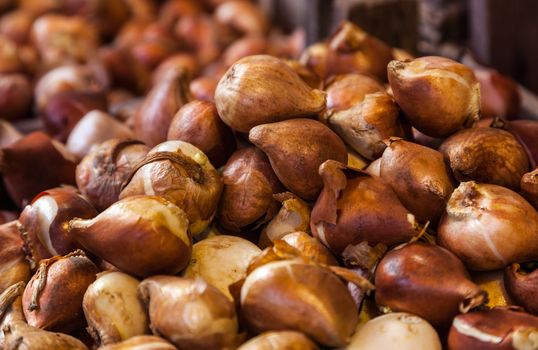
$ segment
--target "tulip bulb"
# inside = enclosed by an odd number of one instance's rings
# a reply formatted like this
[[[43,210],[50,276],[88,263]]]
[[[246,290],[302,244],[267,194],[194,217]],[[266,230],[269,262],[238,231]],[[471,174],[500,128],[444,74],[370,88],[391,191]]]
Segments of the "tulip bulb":
[[[340,254],[350,245],[355,245],[365,241],[372,245],[378,244],[391,245],[408,241],[417,234],[417,224],[414,217],[401,203],[391,187],[382,180],[334,161],[327,161],[321,165],[319,171],[323,179],[324,187],[313,208],[311,215],[311,233],[335,253]]]
[[[389,83],[396,101],[403,111],[410,124],[426,135],[434,137],[445,137],[465,126],[471,126],[479,119],[480,107],[480,88],[471,69],[461,64],[446,58],[430,56],[418,58],[410,61],[391,61],[387,67]]]
[[[467,181],[471,180],[479,182],[495,184],[515,190],[519,190],[520,179],[529,169],[529,162],[523,146],[509,132],[495,128],[473,128],[459,131],[445,140],[438,150],[444,155],[446,163],[450,166],[456,179],[460,181]]]
[[[535,294],[538,287],[538,270],[532,263],[522,264],[515,263],[504,269],[504,284],[509,294],[514,300],[516,304],[522,306],[525,310],[534,315],[538,315],[538,301]]]
[[[123,184],[129,177],[132,171],[139,162],[145,157],[150,149],[140,141],[112,139],[95,146],[89,154],[85,156],[76,168],[76,179],[77,185],[83,195],[100,211],[104,210],[114,203],[118,201]]]
[[[442,345],[439,336],[435,330],[428,322],[421,318],[412,314],[396,312],[384,315],[374,318],[366,323],[358,326],[356,331],[353,336],[351,342],[346,348],[346,350],[367,350],[388,349],[411,350],[442,350]]]
[[[69,253],[80,247],[68,234],[67,224],[71,218],[76,217],[86,219],[90,219],[96,216],[97,212],[91,204],[72,187],[65,187],[51,189],[43,192],[33,199],[31,203],[25,207],[19,218],[21,235],[25,242],[25,248],[28,254],[28,258],[34,266],[42,259],[50,258],[57,255],[64,255]]]
[[[223,121],[233,129],[242,132],[247,132],[256,125],[276,122],[292,118],[314,115],[321,112],[325,107],[325,96],[323,92],[309,87],[285,62],[271,56],[261,55],[256,55],[243,58],[232,65],[219,82],[215,92],[215,101],[218,112]]]
[[[147,318],[143,303],[138,299],[137,289],[140,283],[138,280],[122,272],[115,271],[111,272],[103,272],[97,276],[97,280],[90,285],[84,294],[83,303],[84,314],[88,323],[88,330],[97,345],[106,345],[116,343],[137,336],[145,334],[149,331]]]
[[[506,349],[525,350],[538,348],[538,317],[533,316],[521,311],[516,308],[496,308],[494,309],[475,312],[457,316],[453,321],[448,337],[448,350],[471,349],[482,349],[487,350]]]
[[[93,110],[84,115],[80,121],[75,126],[68,137],[66,145],[68,150],[80,158],[83,158],[91,149],[93,145],[101,143],[114,138],[121,139],[130,139],[134,138],[133,132],[124,124],[116,120],[107,113],[97,110]]]
[[[19,236],[18,224],[16,220],[11,222],[0,225],[0,240],[2,244],[0,247],[0,294],[9,287],[19,282],[27,282],[30,278],[30,264],[26,261],[23,249],[23,242]]]
[[[538,212],[518,194],[506,188],[500,186],[487,184],[478,184],[471,181],[461,183],[459,187],[454,191],[447,204],[446,213],[440,221],[438,229],[438,240],[440,245],[448,249],[458,256],[471,270],[485,271],[499,269],[513,262],[536,260],[538,256]]]
[[[415,242],[401,247],[397,247],[385,255],[379,263],[375,272],[376,302],[378,306],[387,308],[392,311],[400,311],[412,313],[439,327],[447,326],[455,315],[464,312],[481,305],[486,301],[487,294],[471,281],[470,277],[463,264],[456,256],[449,251],[437,245]],[[427,298],[428,302],[424,302]]]
[[[349,109],[334,113],[328,116],[328,122],[331,127],[348,145],[362,156],[370,160],[379,158],[382,154],[386,147],[383,140],[394,136],[404,137],[404,131],[398,119],[399,113],[398,108],[390,96],[383,92],[379,92],[366,95],[362,102],[356,104]]]
[[[2,74],[0,77],[0,109],[2,112],[2,118],[8,120],[21,119],[30,115],[30,107],[32,103],[32,87],[28,78],[21,74]]]
[[[80,340],[66,334],[49,332],[35,327],[29,326],[25,321],[22,312],[22,304],[21,299],[25,286],[24,282],[20,282],[10,287],[0,295],[0,326],[2,330],[0,333],[0,345],[5,349],[28,350],[48,350],[52,349],[61,350],[89,350]]]
[[[68,224],[69,235],[91,252],[122,270],[136,276],[149,276],[160,273],[175,274],[184,268],[188,263],[191,253],[191,238],[187,231],[189,223],[186,214],[177,206],[161,197],[155,196],[132,196],[116,202],[92,220],[72,219]]]
[[[520,182],[522,196],[538,210],[538,167],[532,171],[523,175]]]
[[[319,167],[325,160],[335,160],[343,163],[347,163],[347,152],[344,144],[338,136],[322,123],[309,119],[294,119],[256,126],[249,133],[249,140],[256,146],[266,153],[270,161],[272,167],[280,181],[292,192],[303,199],[312,200],[317,197],[323,186],[322,179],[318,172]]]
[[[191,279],[169,276],[155,276],[146,279],[140,283],[138,290],[140,296],[147,307],[153,333],[164,337],[181,349],[220,349],[231,348],[235,346],[238,329],[238,323],[233,303],[216,288],[208,284],[202,278]]]
[[[78,250],[65,256],[58,256],[41,261],[37,271],[27,285],[22,297],[22,302],[24,314],[29,325],[40,329],[68,332],[76,329],[84,324],[84,319],[82,309],[82,303],[84,294],[89,285],[95,280],[98,269],[86,256],[82,251]]]
[[[251,339],[240,346],[237,350],[274,350],[272,349],[291,350],[299,349],[306,350],[319,350],[318,346],[302,333],[294,331],[272,331],[263,333]]]
[[[159,337],[155,336],[135,336],[121,342],[99,347],[98,350],[142,350],[146,349],[157,350],[177,350],[177,348],[173,345],[167,341]]]
[[[217,172],[205,154],[194,146],[186,142],[176,140],[162,143],[152,149],[142,161],[132,170],[131,175],[124,184],[120,197],[122,199],[130,196],[143,194],[150,195],[159,195],[165,197],[185,211],[189,221],[189,232],[193,235],[201,234],[209,224],[217,208],[219,198],[222,191],[222,184]]]
[[[325,89],[327,93],[327,114],[346,110],[363,101],[367,95],[384,91],[383,86],[376,80],[367,75],[355,73],[336,75],[331,79]]]
[[[240,237],[224,235],[218,235],[201,240],[193,245],[192,256],[189,264],[181,276],[189,278],[202,278],[208,283],[214,286],[230,299],[233,299],[229,290],[229,286],[246,277],[247,268],[252,260],[262,252],[256,245]]]
[[[257,332],[286,329],[301,332],[321,344],[328,347],[341,347],[347,343],[358,321],[358,312],[354,302],[345,284],[334,274],[328,270],[315,265],[303,263],[299,260],[284,260],[267,263],[257,268],[247,276],[240,293],[241,311],[250,330]]]
[[[217,220],[222,227],[233,232],[237,232],[252,227],[257,227],[271,219],[277,210],[277,204],[272,195],[284,189],[270,165],[269,160],[263,152],[255,147],[246,147],[234,152],[222,169],[221,176],[223,184],[223,191],[217,212]]]
[[[388,142],[388,146],[382,155],[380,167],[380,175],[392,188],[404,206],[410,210],[420,221],[437,223],[444,211],[447,202],[454,189],[450,172],[447,168],[441,153],[432,149],[396,138],[391,138]]]
[[[27,135],[18,141],[0,150],[0,168],[2,172],[4,184],[10,196],[18,206],[22,206],[42,191],[61,185],[75,184],[75,176],[76,158],[65,149],[64,145],[52,139],[44,133],[38,131]]]

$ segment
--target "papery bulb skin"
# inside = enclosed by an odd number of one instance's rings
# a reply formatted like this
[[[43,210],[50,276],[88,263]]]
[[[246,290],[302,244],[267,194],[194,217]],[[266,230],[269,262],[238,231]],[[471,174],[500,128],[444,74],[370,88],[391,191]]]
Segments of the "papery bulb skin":
[[[19,217],[21,237],[24,239],[25,247],[29,260],[35,266],[40,260],[50,258],[57,255],[64,255],[82,247],[68,234],[67,223],[74,217],[86,219],[90,219],[94,217],[98,214],[94,207],[72,187],[62,187],[48,190],[41,193],[33,199],[31,203],[26,206]]]
[[[83,195],[100,211],[104,210],[114,203],[118,201],[123,184],[129,177],[132,171],[135,167],[146,155],[150,149],[140,141],[129,140],[111,139],[100,144],[94,147],[90,153],[83,158],[77,167],[76,172],[76,179],[77,185]]]
[[[139,300],[137,291],[140,281],[124,273],[117,271],[99,273],[95,282],[89,285],[84,295],[83,302],[83,306],[84,314],[88,323],[88,330],[97,345],[107,345],[123,341],[136,336],[140,336],[149,332],[148,319],[143,303]]]
[[[347,162],[347,152],[341,139],[327,127],[318,121],[300,118],[268,124],[264,124],[254,127],[249,133],[249,140],[266,154],[276,175],[286,188],[303,199],[312,200],[316,198],[320,192],[323,185],[321,177],[318,172],[319,166],[327,160],[335,160],[343,163]]]
[[[513,298],[516,304],[521,306],[528,312],[534,315],[538,315],[538,301],[536,297],[536,291],[538,287],[538,270],[535,269],[528,271],[524,268],[525,264],[514,263],[504,269],[504,285],[507,290],[509,295]]]
[[[470,309],[482,305],[487,297],[485,292],[471,281],[470,277],[462,262],[451,252],[434,244],[414,242],[394,249],[385,255],[379,263],[375,272],[376,298],[376,304],[394,311],[408,312],[421,317],[437,327],[445,327],[449,325],[454,316],[461,312],[466,312]]]
[[[261,252],[260,248],[245,239],[239,237],[226,235],[218,235],[204,239],[194,244],[191,259],[186,269],[182,272],[182,276],[188,278],[201,278],[218,289],[231,300],[232,296],[228,287],[246,277],[248,267],[252,259],[259,255]]]
[[[387,67],[389,83],[396,101],[403,111],[410,124],[426,135],[434,137],[445,137],[466,126],[471,126],[479,119],[480,105],[480,89],[472,70],[464,65],[449,59],[434,56],[416,58],[411,61],[391,61]]]
[[[115,203],[91,220],[73,219],[69,222],[69,235],[89,251],[131,275],[143,277],[161,273],[175,274],[182,270],[188,263],[191,254],[192,244],[190,235],[187,230],[189,222],[185,213],[178,207],[161,196],[130,196]]]
[[[235,346],[238,329],[238,321],[233,303],[216,288],[208,284],[202,279],[191,279],[169,276],[153,276],[142,281],[139,287],[139,294],[147,307],[153,333],[162,336],[173,343],[180,349],[216,349],[231,348]]]
[[[442,350],[441,342],[435,329],[425,320],[417,316],[408,313],[394,312],[374,318],[365,323],[358,326],[349,345],[346,350],[368,350],[396,348],[402,350]]]
[[[220,23],[233,29],[241,34],[254,35],[265,35],[269,26],[268,21],[261,9],[250,2],[246,2],[233,0],[224,2],[215,9],[215,19]]]
[[[346,286],[335,274],[321,267],[296,260],[285,260],[268,263],[257,268],[247,276],[240,292],[241,310],[249,329],[258,332],[287,329],[301,332],[322,345],[330,347],[340,347],[346,345],[358,321],[358,312],[354,302]],[[297,310],[290,314],[290,309]]]
[[[189,222],[189,230],[192,235],[198,235],[206,229],[214,216],[222,190],[222,182],[216,170],[203,152],[189,143],[175,140],[162,143],[153,148],[140,163],[133,170],[129,179],[125,182],[119,199],[135,195],[157,195],[165,197],[186,212]]]
[[[401,139],[391,138],[388,142],[388,146],[381,157],[380,175],[392,188],[404,206],[422,222],[429,221],[436,224],[444,212],[446,204],[454,189],[450,171],[445,164],[441,153],[424,146],[418,145]]]
[[[84,294],[89,285],[95,280],[98,269],[82,251],[78,250],[62,257],[58,256],[41,261],[37,271],[26,287],[22,299],[24,315],[30,326],[48,330],[67,332],[75,330],[84,324],[84,318],[82,308],[82,302]],[[42,285],[44,279],[46,284]]]
[[[472,181],[461,183],[449,199],[445,213],[438,226],[438,243],[458,256],[470,270],[488,271],[502,268],[513,262],[536,260],[538,256],[538,212],[518,194],[506,188],[497,185],[485,184],[479,184]]]
[[[372,245],[380,244],[391,245],[406,242],[418,233],[415,217],[404,207],[390,186],[378,177],[371,176],[363,172],[333,161],[327,161],[321,165],[320,172],[324,183],[324,187],[313,208],[311,216],[311,232],[334,253],[339,255],[350,245],[354,245],[365,241]],[[391,210],[387,211],[388,206]]]
[[[151,147],[167,140],[167,134],[171,121],[178,110],[184,105],[192,100],[188,82],[188,76],[187,71],[182,68],[171,71],[157,84],[147,94],[142,105],[135,116],[134,123],[135,136]]]
[[[171,122],[167,137],[168,140],[179,140],[190,143],[205,153],[213,165],[218,168],[225,164],[231,154],[235,151],[236,143],[234,135],[231,129],[226,125],[222,121],[219,117],[214,103],[198,101],[192,101],[181,108],[175,115]]]
[[[469,349],[481,349],[485,350],[508,349],[520,350],[533,349],[537,347],[538,325],[538,317],[533,316],[526,313],[517,308],[496,308],[489,310],[479,311],[457,316],[453,321],[448,337],[448,350]]]
[[[24,251],[23,250],[23,241],[19,236],[18,221],[12,221],[7,223],[0,225],[0,239],[2,243],[0,247],[0,294],[9,287],[19,282],[27,282],[30,278],[30,265],[26,260]]]
[[[42,191],[61,185],[75,185],[75,179],[76,157],[66,150],[64,145],[52,139],[42,132],[37,131],[27,135],[18,141],[2,149],[0,153],[0,168],[2,172],[5,186],[10,196],[20,208]],[[51,168],[51,164],[56,165]]]
[[[302,333],[294,331],[272,331],[268,332],[265,332],[257,336],[242,344],[237,350],[271,350],[277,348],[283,350],[296,350],[300,349],[307,350],[318,350],[319,348],[315,343]]]
[[[270,220],[277,210],[277,203],[272,196],[284,189],[273,170],[266,155],[260,150],[254,147],[247,147],[234,152],[223,168],[221,175],[223,186],[223,191],[217,212],[217,220],[224,228],[233,232],[237,232],[252,225],[258,226]]]
[[[243,58],[235,63],[220,80],[215,92],[215,101],[218,112],[223,121],[233,129],[242,132],[247,132],[252,128],[261,124],[272,123],[288,119],[319,114],[325,107],[325,95],[322,91],[310,88],[285,62],[272,56],[262,55],[256,55]]]
[[[507,131],[489,127],[490,128],[473,128],[459,131],[445,140],[438,149],[443,155],[447,164],[451,168],[455,178],[459,181],[468,181],[472,180],[477,182],[495,184],[515,190],[519,190],[520,179],[529,169],[529,162],[523,146]]]
[[[399,120],[399,111],[397,106],[389,95],[383,92],[379,92],[366,95],[362,102],[356,104],[349,109],[334,113],[328,116],[328,121],[331,128],[354,150],[362,156],[369,160],[377,159],[382,155],[387,145],[382,141],[391,137],[404,137],[404,130]]]

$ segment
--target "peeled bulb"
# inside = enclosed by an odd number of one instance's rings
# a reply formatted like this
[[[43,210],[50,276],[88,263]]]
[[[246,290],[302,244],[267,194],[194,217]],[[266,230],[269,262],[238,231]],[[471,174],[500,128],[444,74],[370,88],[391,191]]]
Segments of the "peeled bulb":
[[[72,219],[68,224],[69,235],[91,252],[122,270],[136,276],[149,276],[161,273],[176,274],[188,264],[191,253],[191,237],[187,231],[189,222],[185,213],[177,206],[161,197],[155,196],[132,196],[116,202],[92,220]]]
[[[233,129],[243,132],[247,132],[256,125],[270,123],[292,118],[314,115],[322,111],[325,107],[325,94],[319,90],[312,89],[283,61],[271,56],[261,55],[256,55],[243,58],[235,63],[222,78],[217,86],[215,94],[215,101],[218,112],[223,121]]]
[[[449,251],[434,244],[414,242],[394,249],[385,255],[379,263],[375,272],[375,282],[376,288],[375,299],[378,306],[393,311],[400,311],[412,313],[423,318],[437,327],[447,326],[455,315],[461,312],[466,312],[484,303],[487,297],[486,293],[473,282],[461,261]]]
[[[91,149],[95,145],[114,138],[121,139],[130,139],[134,138],[133,132],[124,124],[118,121],[108,114],[97,110],[93,110],[84,115],[80,121],[75,126],[68,137],[66,145],[68,150],[82,159]]]
[[[208,283],[214,286],[230,299],[233,299],[228,287],[246,277],[247,269],[252,259],[260,254],[261,250],[254,244],[240,237],[224,235],[217,235],[217,236],[206,238],[194,244],[192,250],[192,255],[190,263],[182,274],[186,278],[202,278]]]
[[[277,349],[282,350],[319,350],[318,346],[302,333],[294,331],[273,331],[263,333],[251,339],[240,346],[237,350],[273,350]]]
[[[315,120],[299,118],[261,125],[252,128],[249,133],[249,140],[256,146],[266,153],[270,161],[272,167],[280,181],[292,192],[303,199],[312,200],[317,197],[323,185],[321,177],[318,172],[319,166],[325,161],[330,159],[345,163],[347,162],[347,152],[344,144],[340,138],[325,125]]]
[[[238,330],[238,323],[233,303],[216,288],[210,285],[200,278],[192,279],[170,276],[156,276],[145,279],[139,286],[139,294],[147,307],[153,333],[164,337],[181,349],[220,349],[233,348],[235,344]]]
[[[513,262],[536,260],[538,256],[538,212],[518,194],[506,188],[497,185],[481,184],[471,181],[461,183],[459,187],[454,191],[447,204],[446,213],[440,221],[438,229],[438,240],[440,245],[448,249],[458,256],[470,270],[488,271],[502,268]]]
[[[377,317],[358,327],[352,338],[351,343],[345,348],[348,350],[368,350],[387,349],[410,350],[442,350],[442,345],[439,336],[435,330],[428,322],[421,318],[412,314],[396,312]]]
[[[163,196],[182,209],[187,215],[189,222],[189,230],[192,235],[197,235],[205,230],[215,213],[222,190],[222,183],[217,172],[205,154],[197,148],[189,143],[176,140],[162,143],[153,148],[136,166],[132,171],[130,177],[125,181],[119,198],[123,199],[135,195],[154,195]]]
[[[321,344],[328,347],[341,347],[347,343],[358,321],[358,311],[345,283],[329,270],[297,260],[284,260],[268,263],[257,268],[247,276],[240,293],[241,310],[249,329],[256,332],[287,329],[301,332]]]
[[[480,109],[480,88],[471,69],[450,59],[439,57],[431,56],[429,57],[422,57],[409,61],[391,61],[387,67],[389,83],[396,101],[404,112],[405,116],[412,126],[428,136],[439,137],[448,136],[464,126],[471,126],[478,120]]]
[[[145,334],[149,331],[147,318],[143,303],[138,299],[137,289],[140,282],[127,274],[117,271],[111,272],[103,272],[97,276],[97,280],[88,287],[84,295],[83,302],[83,308],[86,319],[88,323],[88,331],[97,345],[105,345],[120,342],[136,336]]]

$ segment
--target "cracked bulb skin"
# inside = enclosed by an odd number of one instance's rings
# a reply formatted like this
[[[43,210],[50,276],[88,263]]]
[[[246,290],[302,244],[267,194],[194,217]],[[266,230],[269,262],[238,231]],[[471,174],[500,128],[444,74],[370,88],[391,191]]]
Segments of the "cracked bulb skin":
[[[489,271],[503,268],[512,262],[531,261],[538,259],[538,212],[520,195],[506,188],[497,185],[487,184],[480,184],[473,181],[461,183],[451,196],[447,204],[446,212],[441,219],[438,228],[438,243],[458,256],[470,270],[483,271]]]

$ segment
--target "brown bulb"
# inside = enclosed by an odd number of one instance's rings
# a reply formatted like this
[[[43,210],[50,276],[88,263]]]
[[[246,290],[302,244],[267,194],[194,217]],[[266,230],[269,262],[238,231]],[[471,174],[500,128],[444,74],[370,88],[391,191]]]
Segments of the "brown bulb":
[[[514,300],[516,304],[521,306],[528,312],[534,315],[538,315],[538,301],[536,297],[536,291],[538,287],[538,271],[535,264],[531,263],[523,264],[514,263],[504,269],[504,284],[509,294]]]
[[[378,306],[387,308],[392,311],[400,311],[412,313],[423,318],[437,327],[444,327],[449,325],[454,316],[461,312],[466,312],[484,303],[488,295],[471,281],[470,277],[462,262],[451,252],[437,245],[415,242],[394,249],[385,255],[378,265],[375,272],[376,302]]]
[[[296,350],[300,349],[307,350],[319,350],[318,346],[302,333],[294,331],[274,331],[263,333],[251,339],[239,347],[238,350],[271,350],[276,348],[282,350]]]
[[[348,246],[358,244],[365,241],[372,245],[378,244],[391,245],[408,241],[417,234],[415,217],[403,206],[390,186],[379,178],[367,174],[334,161],[327,161],[321,165],[319,171],[323,180],[323,189],[314,206],[311,217],[311,227],[313,235],[319,239],[336,254],[341,254]]]
[[[19,218],[21,235],[25,242],[25,247],[29,260],[35,269],[40,260],[52,257],[58,255],[64,255],[69,253],[80,247],[68,233],[67,223],[74,217],[86,219],[90,219],[96,216],[97,212],[91,204],[72,187],[63,187],[61,188],[54,188],[41,193],[33,199],[31,203],[24,208]]]
[[[343,163],[347,162],[347,152],[341,139],[327,127],[318,121],[307,119],[294,119],[274,123],[260,125],[249,131],[249,140],[256,146],[266,153],[279,180],[293,193],[304,199],[312,200],[317,197],[322,187],[322,180],[318,172],[319,166],[326,160],[335,160]]]
[[[522,196],[538,210],[538,167],[532,171],[523,175],[520,182]]]
[[[363,101],[366,95],[384,91],[383,86],[376,80],[367,75],[355,73],[336,75],[330,79],[325,89],[327,93],[327,111],[328,113],[346,110]]]
[[[32,86],[29,80],[25,75],[19,74],[2,74],[0,77],[0,109],[2,112],[2,119],[11,120],[24,118],[30,115],[30,109],[32,102]]]
[[[30,266],[25,258],[25,254],[23,250],[23,241],[19,236],[18,221],[13,221],[0,225],[0,239],[2,242],[0,249],[0,294],[10,286],[18,282],[27,282],[30,278]]]
[[[68,332],[76,329],[84,324],[84,318],[82,308],[82,303],[84,294],[89,285],[95,280],[98,269],[86,256],[82,251],[78,250],[65,256],[57,256],[40,262],[36,273],[26,287],[22,300],[24,314],[29,325],[42,329]]]

